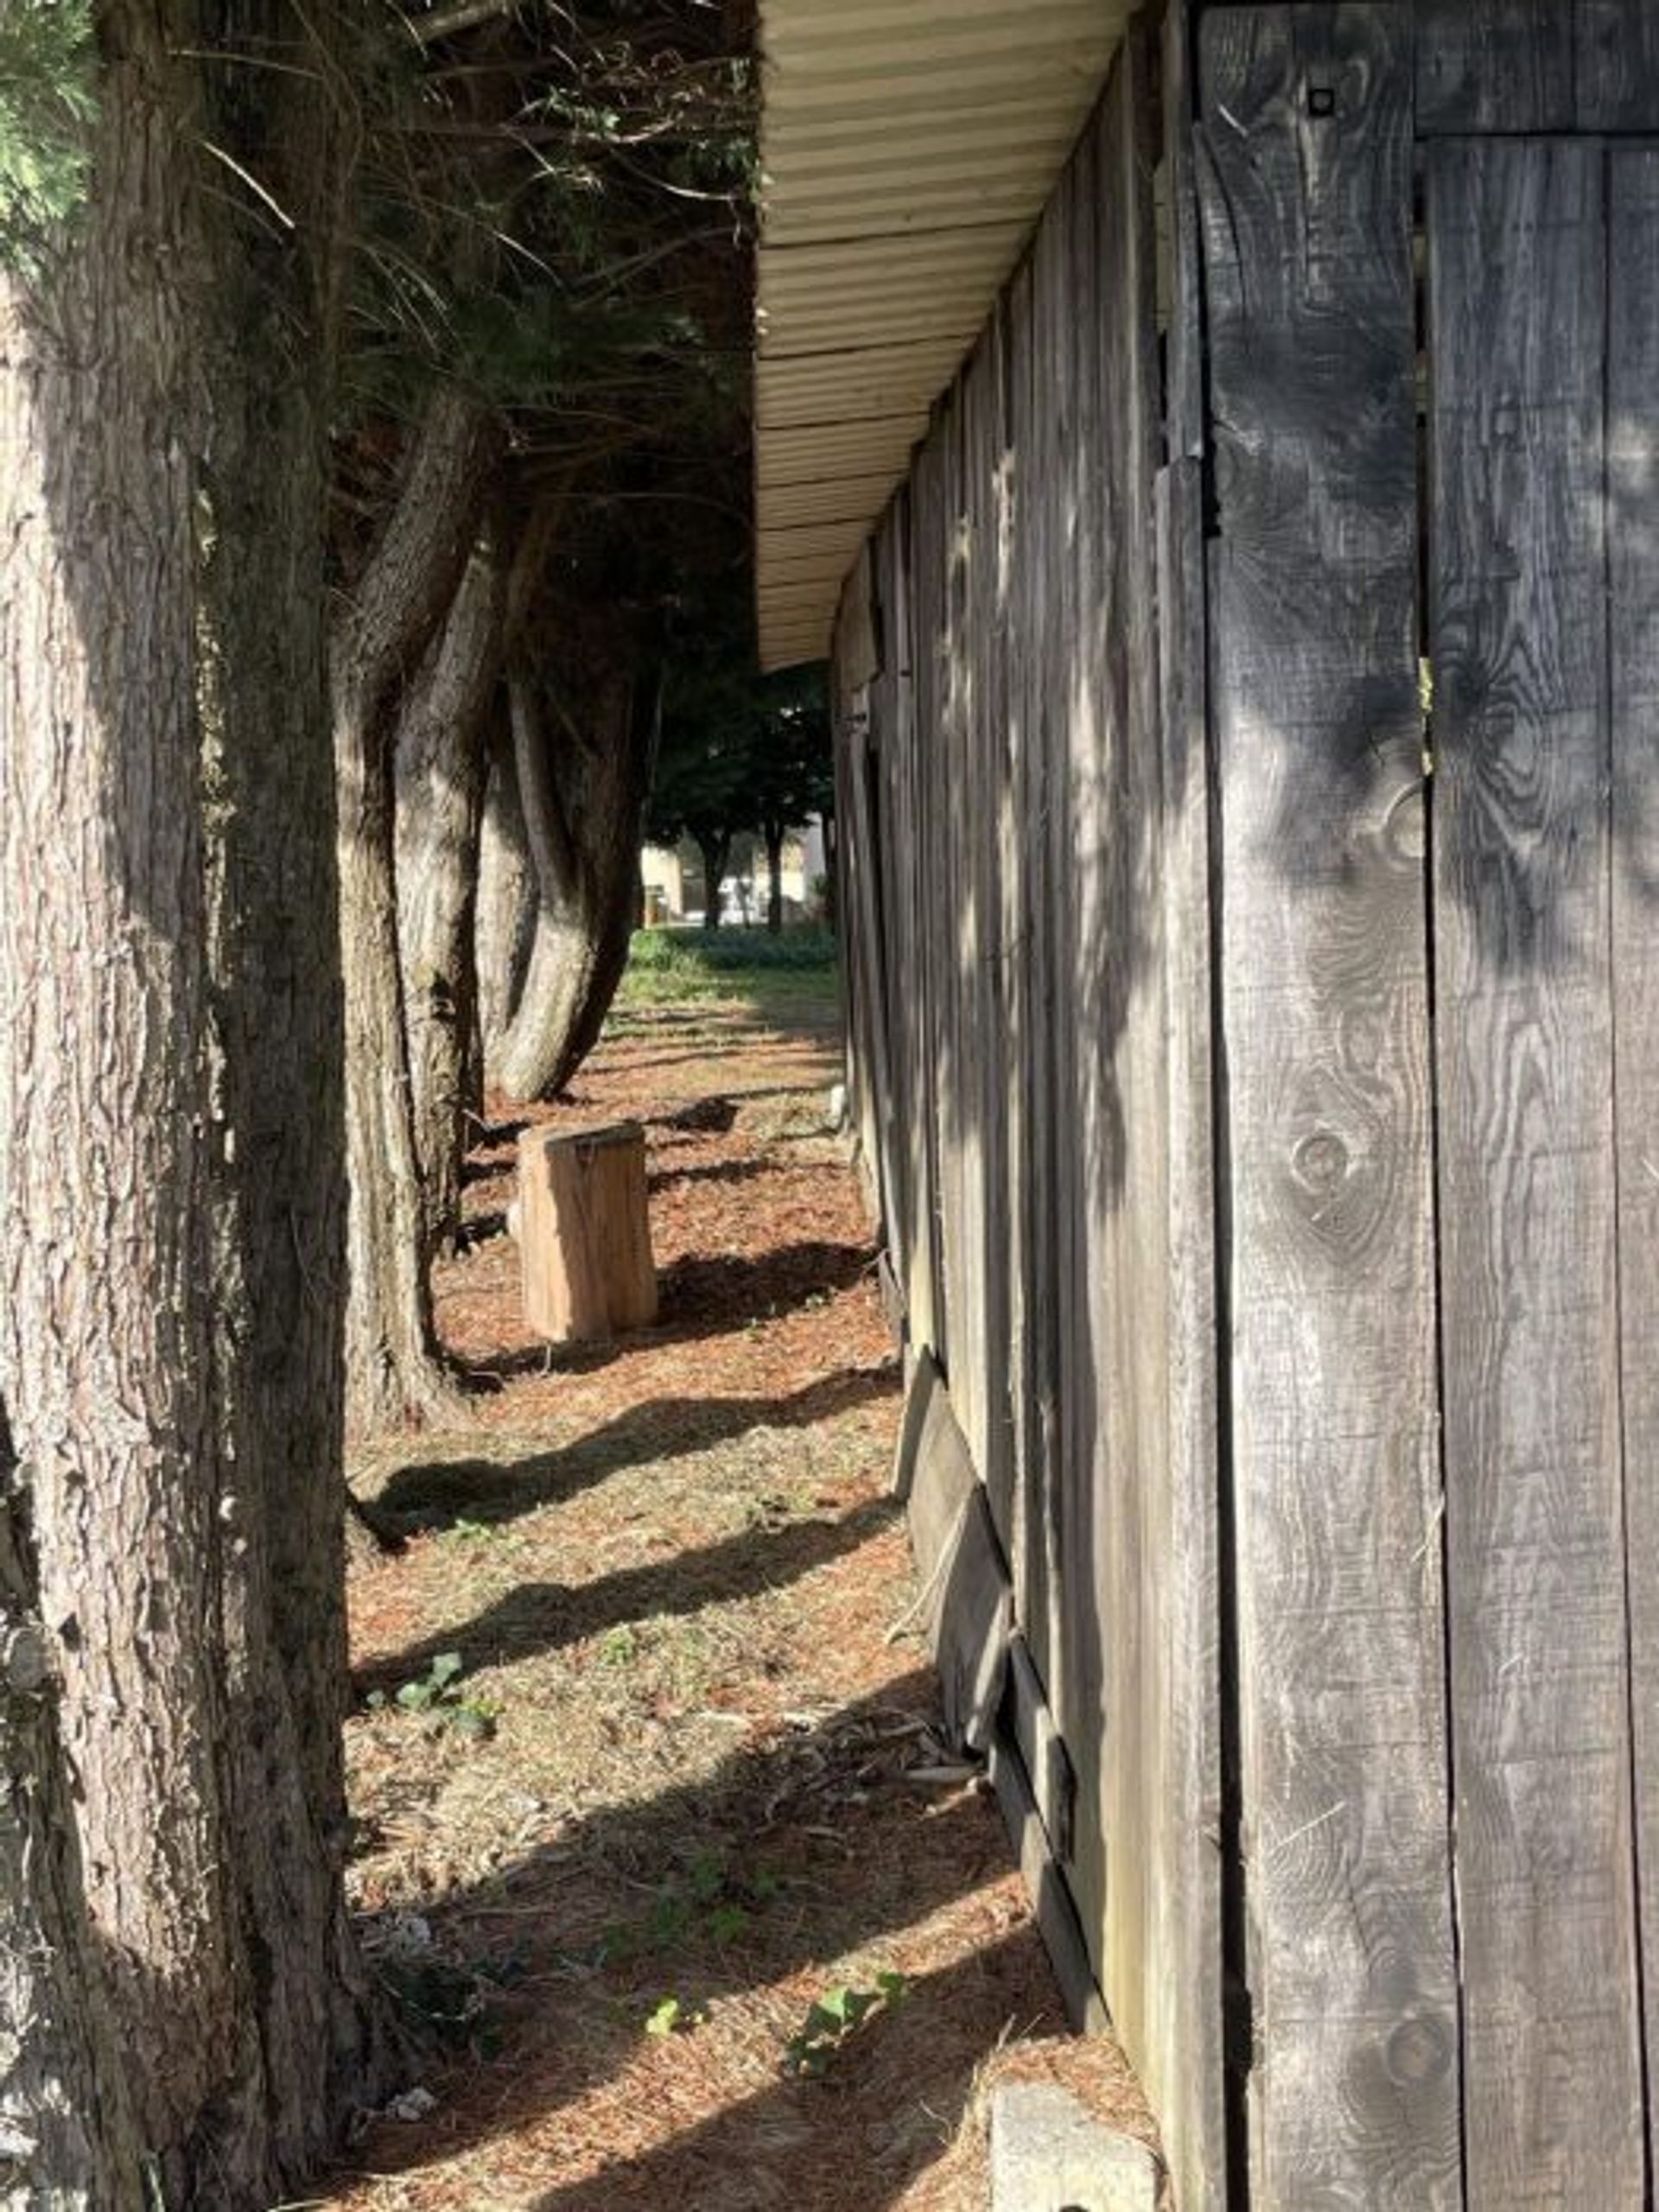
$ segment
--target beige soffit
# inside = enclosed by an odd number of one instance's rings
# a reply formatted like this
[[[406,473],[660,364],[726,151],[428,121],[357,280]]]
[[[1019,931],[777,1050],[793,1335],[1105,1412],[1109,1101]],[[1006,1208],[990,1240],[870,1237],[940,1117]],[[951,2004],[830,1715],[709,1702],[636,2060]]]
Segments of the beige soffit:
[[[1130,8],[1109,0],[760,0],[763,92],[755,403],[757,584],[762,660],[775,668],[826,653],[841,582],[906,466],[933,399],[949,382],[1009,274],[1097,94]]]

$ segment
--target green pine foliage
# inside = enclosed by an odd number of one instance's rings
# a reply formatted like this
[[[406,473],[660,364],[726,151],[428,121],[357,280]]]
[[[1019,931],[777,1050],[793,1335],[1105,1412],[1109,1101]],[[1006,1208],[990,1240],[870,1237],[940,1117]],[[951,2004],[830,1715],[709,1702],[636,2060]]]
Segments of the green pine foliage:
[[[91,0],[0,0],[0,265],[28,272],[37,267],[50,242],[78,210],[86,196],[92,125],[97,110]]]

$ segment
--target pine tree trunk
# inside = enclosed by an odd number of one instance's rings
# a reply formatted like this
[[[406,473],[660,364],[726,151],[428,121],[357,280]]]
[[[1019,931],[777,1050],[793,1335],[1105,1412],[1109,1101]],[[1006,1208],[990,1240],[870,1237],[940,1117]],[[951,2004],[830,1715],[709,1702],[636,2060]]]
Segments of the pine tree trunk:
[[[489,1075],[506,1098],[519,1101],[552,1097],[565,1087],[596,1040],[626,964],[633,921],[639,850],[655,747],[658,698],[654,684],[641,684],[629,656],[626,665],[613,665],[587,689],[582,724],[565,721],[563,742],[550,742],[537,683],[526,671],[515,671],[508,681],[518,779],[537,893],[534,933],[519,1002]]]
[[[501,1046],[520,1001],[535,930],[537,906],[536,879],[518,785],[511,714],[505,691],[499,694],[489,734],[488,765],[480,849],[474,942],[480,1077],[499,1063]]]
[[[399,939],[416,1147],[423,1189],[426,1250],[429,1253],[452,1243],[460,1224],[461,1180],[477,1009],[474,940],[485,766],[484,723],[498,677],[501,622],[499,564],[481,545],[468,565],[445,624],[413,689],[397,731],[396,754],[396,869]]]
[[[0,2201],[20,2207],[51,2204],[61,2212],[144,2212],[143,2148],[126,2094],[123,2054],[118,2048],[87,1916],[68,1774],[59,1737],[49,1645],[39,1622],[37,1587],[23,1497],[0,1408]]]
[[[74,248],[35,289],[0,278],[0,1003],[9,1047],[0,1058],[0,1378],[28,1480],[38,1554],[39,1602],[106,1986],[90,1991],[118,2040],[153,2194],[174,2207],[252,2212],[285,2193],[331,2148],[350,2102],[378,2093],[383,2053],[345,1916],[338,1726],[345,1691],[339,1537],[336,1022],[320,627],[321,512],[312,188],[327,172],[315,56],[290,47],[295,18],[274,0],[214,13],[228,47],[291,64],[253,87],[223,58],[194,73],[189,51],[211,37],[189,8],[111,3],[99,13],[105,65],[91,207]],[[223,198],[195,192],[196,148],[209,139],[280,187],[307,219],[302,245],[265,256]]]
[[[448,386],[435,395],[417,432],[399,498],[332,645],[331,673],[338,794],[341,934],[346,1000],[346,1115],[349,1192],[346,1376],[348,1420],[362,1432],[455,1414],[460,1403],[439,1358],[426,1265],[423,1202],[412,1113],[398,945],[394,863],[393,729],[403,688],[413,677],[456,589],[473,547],[493,440],[488,420],[472,397]]]

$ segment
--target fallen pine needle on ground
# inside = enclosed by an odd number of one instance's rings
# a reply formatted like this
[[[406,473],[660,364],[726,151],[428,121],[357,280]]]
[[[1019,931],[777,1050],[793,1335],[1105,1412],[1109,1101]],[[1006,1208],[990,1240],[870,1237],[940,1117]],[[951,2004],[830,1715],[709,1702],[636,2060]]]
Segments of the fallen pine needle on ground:
[[[355,1701],[347,1751],[358,1838],[352,1885],[372,1954],[428,2049],[411,2095],[367,2123],[321,2205],[334,2212],[755,2212],[810,2205],[817,2212],[975,2212],[983,2205],[986,2087],[1009,2072],[1066,2080],[1110,2121],[1154,2140],[1144,2102],[1111,2039],[1071,2040],[994,1800],[942,1742],[902,1521],[888,1494],[900,1389],[863,1205],[824,1103],[838,1072],[831,978],[790,976],[754,998],[624,1007],[569,1099],[534,1117],[566,1127],[629,1116],[645,1122],[662,1315],[653,1329],[548,1354],[521,1325],[517,1250],[505,1232],[517,1127],[486,1128],[469,1168],[467,1249],[439,1272],[439,1321],[478,1394],[466,1431],[400,1437],[362,1454],[354,1479],[407,1539],[404,1549],[353,1573]]]

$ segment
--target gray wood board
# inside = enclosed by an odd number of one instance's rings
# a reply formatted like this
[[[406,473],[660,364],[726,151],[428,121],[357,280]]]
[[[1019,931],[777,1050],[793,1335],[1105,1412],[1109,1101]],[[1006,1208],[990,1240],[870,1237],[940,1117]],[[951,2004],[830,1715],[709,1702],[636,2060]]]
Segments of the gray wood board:
[[[1607,470],[1610,551],[1612,941],[1623,1424],[1637,1854],[1646,2047],[1650,2068],[1659,2044],[1659,149],[1616,151],[1610,162]],[[1659,2115],[1649,2091],[1649,2172],[1659,2160]]]
[[[1637,1999],[1615,1277],[1603,466],[1605,256],[1602,150],[1584,143],[1486,141],[1436,146],[1428,168],[1432,327],[1434,344],[1433,652],[1435,674],[1435,913],[1446,1476],[1469,2196],[1473,2204],[1636,2204],[1644,2190]]]
[[[1574,118],[1573,7],[1562,0],[1415,0],[1417,130],[1421,136],[1571,130]]]
[[[1165,1586],[1155,1625],[1163,1700],[1150,1793],[1156,1871],[1147,1948],[1154,1969],[1147,2042],[1168,2161],[1185,2212],[1200,2212],[1227,2202],[1224,2095],[1222,1870],[1219,1670],[1217,1360],[1211,931],[1212,903],[1205,673],[1206,657],[1201,463],[1185,459],[1160,472],[1156,488],[1160,737],[1164,785],[1161,861],[1165,944],[1168,1177],[1167,1483],[1154,1485]]]
[[[1211,683],[1223,894],[1219,985],[1228,1095],[1232,1443],[1245,1898],[1255,2061],[1249,2091],[1250,2190],[1257,2203],[1433,2207],[1459,2204],[1458,2017],[1446,1798],[1426,925],[1417,682],[1411,33],[1404,8],[1318,5],[1207,11],[1200,22],[1201,181],[1219,537],[1213,565]]]
[[[1202,289],[1194,150],[1194,124],[1192,75],[1193,13],[1190,0],[1170,0],[1165,12],[1162,49],[1163,149],[1168,190],[1172,273],[1170,314],[1166,340],[1166,444],[1169,459],[1202,459],[1205,450]]]
[[[1011,1623],[1011,1586],[967,1440],[955,1414],[947,1387],[930,1389],[921,1418],[908,1500],[908,1518],[930,1643],[939,1673],[945,1726],[953,1744],[982,1752],[988,1749],[1003,1693]]]
[[[1577,121],[1580,131],[1659,132],[1659,11],[1649,0],[1575,0]]]
[[[1167,1113],[1161,899],[1162,778],[1159,734],[1153,486],[1160,445],[1152,164],[1154,111],[1147,38],[1136,25],[1120,50],[1093,136],[1095,223],[1080,241],[1079,334],[1092,325],[1093,343],[1079,355],[1079,615],[1071,693],[1090,702],[1074,726],[1077,956],[1072,993],[1077,1027],[1086,1348],[1072,1389],[1083,1430],[1069,1551],[1077,1580],[1069,1597],[1074,1665],[1099,1740],[1100,1829],[1107,1856],[1102,1982],[1126,2046],[1143,2067],[1154,2051],[1149,2025],[1161,2001],[1162,1964],[1152,1953],[1151,1929],[1163,1883],[1156,1790],[1170,1686],[1163,1670],[1162,1620],[1173,1596],[1160,1529],[1167,1489]],[[1088,1889],[1077,1888],[1089,1930]]]
[[[1069,2023],[1076,2031],[1097,2034],[1108,2031],[1112,2024],[1096,1980],[1071,1895],[1052,1853],[1029,1779],[1015,1747],[1007,1736],[998,1736],[990,1748],[989,1775],[1060,1990]]]
[[[1073,1853],[1076,1815],[1076,1779],[1073,1766],[1025,1638],[1016,1634],[1009,1643],[1006,1712],[1006,1730],[1020,1753],[1053,1858],[1064,1867]]]

